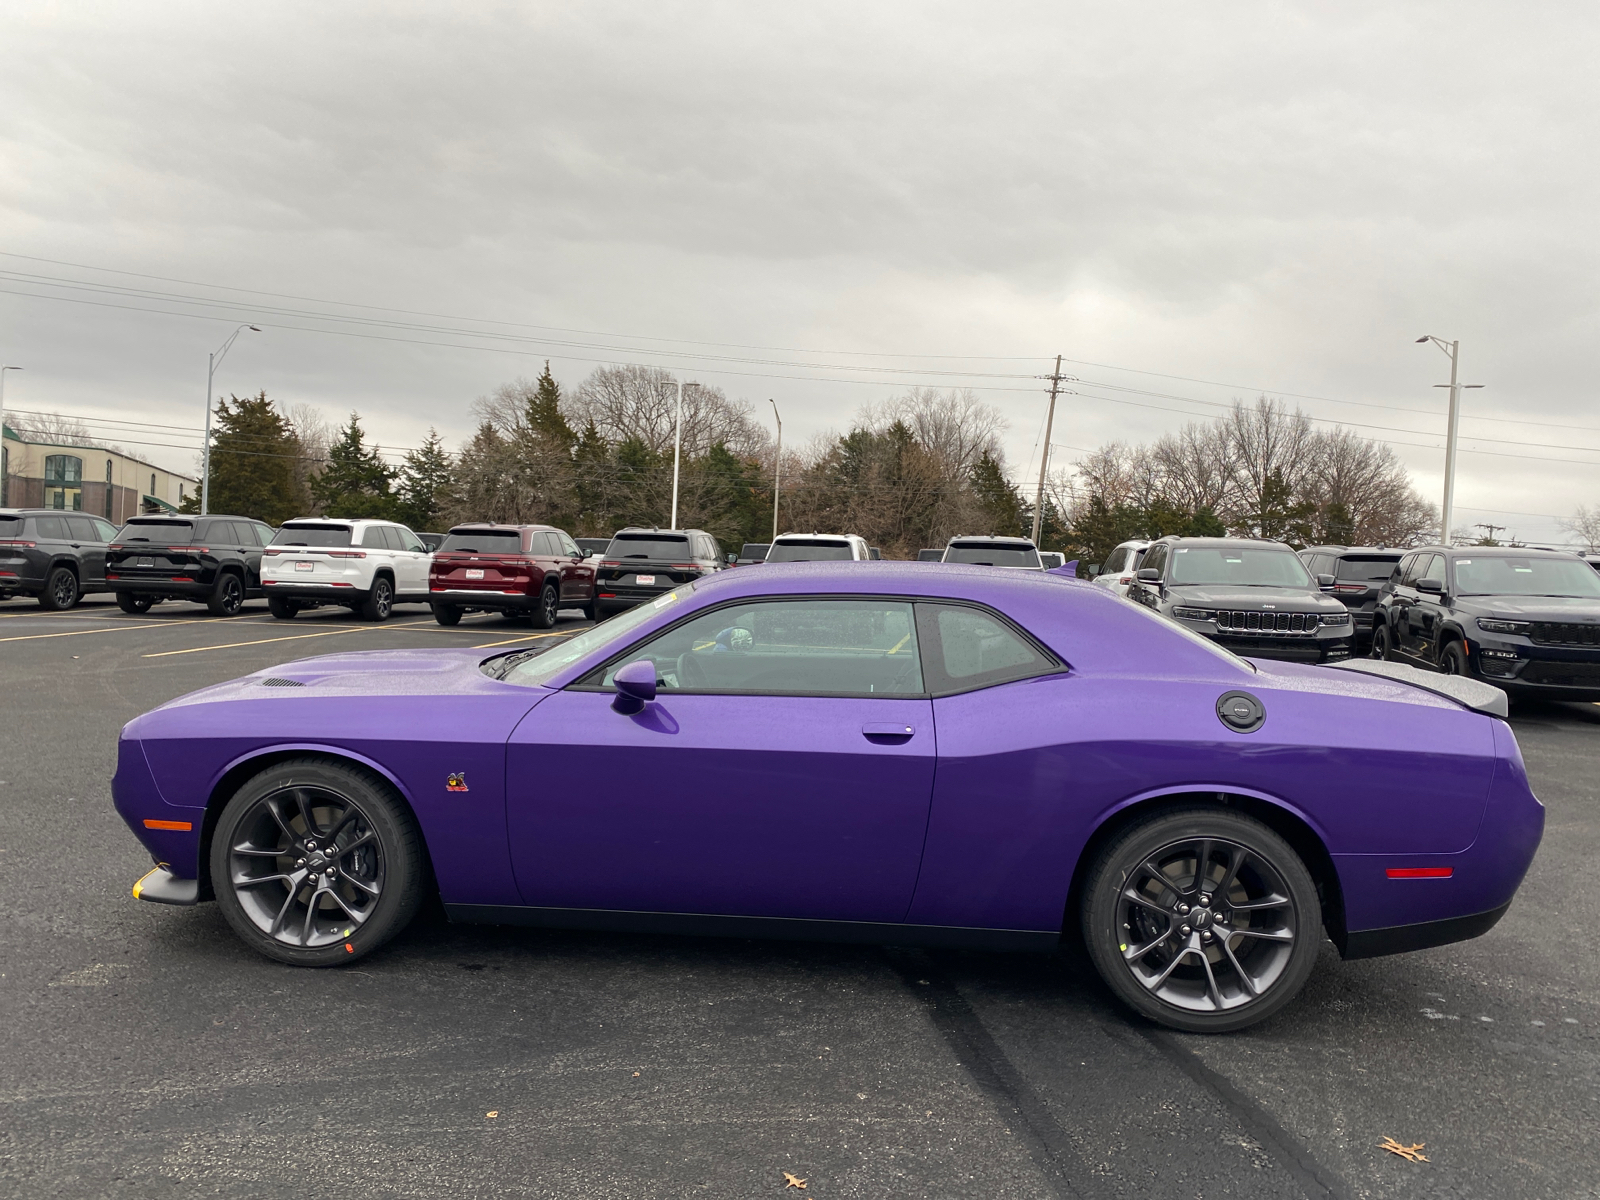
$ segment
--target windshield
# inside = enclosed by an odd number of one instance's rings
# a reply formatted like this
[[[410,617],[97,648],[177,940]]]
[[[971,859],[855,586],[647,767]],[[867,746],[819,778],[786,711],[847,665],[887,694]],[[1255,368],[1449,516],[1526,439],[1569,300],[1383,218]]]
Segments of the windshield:
[[[151,541],[165,542],[188,541],[192,535],[193,523],[185,521],[153,520],[142,520],[136,519],[128,522],[117,536],[117,540],[122,542]]]
[[[1031,547],[1019,546],[1013,543],[968,543],[948,545],[942,560],[949,563],[1025,568],[1040,568],[1041,564],[1037,550]]]
[[[1582,560],[1535,557],[1488,556],[1456,559],[1454,564],[1457,592],[1463,595],[1505,595],[1600,598],[1600,576]]]
[[[1336,565],[1336,579],[1342,581],[1377,583],[1386,582],[1391,576],[1395,564],[1399,559],[1399,555],[1387,557],[1354,557],[1340,558]]]
[[[497,554],[520,553],[521,536],[518,530],[451,530],[438,548],[439,552],[460,552]]]
[[[1172,551],[1170,582],[1175,585],[1209,585],[1311,587],[1313,582],[1303,563],[1294,552],[1286,548],[1225,547],[1221,548],[1176,546]]]
[[[352,543],[351,527],[341,525],[285,525],[279,529],[271,544],[282,546],[329,547],[349,547]]]
[[[765,557],[765,562],[772,563],[808,561],[846,561],[854,559],[850,543],[835,539],[810,538],[780,541],[772,544]]]
[[[619,535],[613,538],[604,557],[615,559],[641,559],[661,561],[687,561],[689,556],[688,539],[682,535]]]
[[[678,600],[677,592],[670,592],[652,601],[632,607],[571,638],[489,661],[484,667],[485,672],[508,683],[531,687],[541,685],[567,667],[590,654],[626,637],[635,629]]]

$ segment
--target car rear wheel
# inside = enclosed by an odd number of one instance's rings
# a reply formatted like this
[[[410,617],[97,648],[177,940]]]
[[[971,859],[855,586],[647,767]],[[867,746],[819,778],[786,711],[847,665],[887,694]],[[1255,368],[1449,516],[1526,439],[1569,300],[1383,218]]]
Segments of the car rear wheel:
[[[134,614],[142,614],[148,612],[153,604],[153,598],[128,592],[117,592],[116,597],[119,608],[125,613]]]
[[[274,618],[287,620],[296,617],[301,608],[298,602],[288,597],[276,595],[268,595],[268,610]]]
[[[1321,943],[1320,905],[1315,886],[1302,861],[1282,838],[1258,820],[1226,809],[1195,808],[1167,812],[1137,823],[1113,839],[1091,866],[1084,894],[1082,925],[1086,948],[1106,984],[1130,1007],[1163,1025],[1190,1032],[1222,1032],[1250,1026],[1278,1011],[1300,991],[1315,962]]]
[[[538,628],[551,628],[556,624],[559,607],[558,593],[554,584],[547,583],[542,591],[538,604],[531,614],[533,625]]]
[[[386,784],[351,767],[315,758],[281,762],[251,779],[226,805],[214,830],[210,859],[212,886],[226,919],[245,943],[270,958],[298,966],[330,966],[356,961],[403,930],[418,909],[425,870],[420,838],[409,811]]]
[[[457,626],[462,618],[462,610],[458,606],[435,601],[432,607],[436,622],[442,626]]]
[[[1377,624],[1373,630],[1370,656],[1375,659],[1386,661],[1394,661],[1390,632],[1385,624]]]
[[[208,611],[213,615],[232,617],[238,614],[242,608],[245,596],[243,582],[236,574],[225,572],[219,576],[212,594],[207,601]]]
[[[379,622],[386,620],[391,615],[393,604],[393,583],[385,576],[378,576],[374,580],[367,598],[359,610],[362,616],[369,620]]]
[[[63,611],[71,609],[78,603],[80,596],[79,584],[76,576],[68,567],[57,567],[50,572],[44,589],[39,596],[40,607],[53,611]]]

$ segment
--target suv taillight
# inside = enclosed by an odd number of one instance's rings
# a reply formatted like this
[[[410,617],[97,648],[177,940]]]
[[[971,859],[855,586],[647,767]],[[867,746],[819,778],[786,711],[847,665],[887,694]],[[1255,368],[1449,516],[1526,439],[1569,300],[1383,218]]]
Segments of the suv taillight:
[[[330,550],[324,552],[331,558],[359,559],[363,559],[367,556],[364,551],[350,551]]]
[[[204,546],[185,545],[187,546],[167,546],[167,551],[173,553],[191,553],[203,555],[210,553],[209,548]]]
[[[691,563],[672,563],[672,568],[676,570],[697,570],[697,564]]]
[[[36,542],[18,539],[6,539],[0,541],[0,545],[27,548],[35,548]]]
[[[1346,594],[1365,593],[1368,589],[1368,585],[1364,584],[1340,583],[1336,583],[1331,590],[1337,594]]]
[[[600,563],[601,566],[610,567],[621,567],[621,560],[617,559],[602,559]]]

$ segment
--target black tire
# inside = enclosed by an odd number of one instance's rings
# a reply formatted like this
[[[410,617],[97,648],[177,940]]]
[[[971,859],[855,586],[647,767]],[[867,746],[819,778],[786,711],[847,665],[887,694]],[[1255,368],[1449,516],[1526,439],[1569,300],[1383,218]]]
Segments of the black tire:
[[[1461,676],[1467,678],[1475,678],[1466,650],[1461,641],[1452,641],[1446,645],[1439,659],[1439,670],[1444,674]]]
[[[596,598],[591,596],[590,600],[579,607],[584,619],[594,623],[598,620],[598,602]]]
[[[556,587],[553,583],[547,582],[540,596],[539,602],[529,615],[534,627],[544,629],[551,628],[556,624],[559,608],[559,599]]]
[[[359,960],[405,929],[419,907],[426,870],[420,835],[406,806],[387,784],[365,772],[345,764],[310,758],[282,761],[250,779],[226,804],[215,826],[210,855],[211,880],[220,909],[241,940],[261,954],[291,965],[314,967],[341,965]]]
[[[207,609],[212,615],[228,617],[236,616],[241,611],[245,598],[245,591],[243,581],[236,573],[224,572],[217,579],[213,592],[206,602]]]
[[[1391,634],[1386,624],[1375,624],[1373,630],[1370,657],[1384,661],[1395,661],[1394,655],[1391,643]]]
[[[462,618],[462,609],[458,606],[435,601],[432,606],[435,619],[440,626],[457,626]]]
[[[81,594],[77,577],[69,567],[59,566],[49,572],[45,587],[38,598],[41,607],[51,611],[65,611],[75,607],[81,598]]]
[[[1300,991],[1314,966],[1322,941],[1320,905],[1315,885],[1301,860],[1281,837],[1258,820],[1225,808],[1197,807],[1167,811],[1135,824],[1114,838],[1090,865],[1080,915],[1085,946],[1100,975],[1118,998],[1143,1015],[1165,1026],[1189,1032],[1226,1032],[1255,1024],[1281,1009]]]
[[[394,600],[393,582],[386,576],[380,575],[374,579],[371,589],[359,610],[361,616],[370,621],[379,622],[386,621],[392,612]]]
[[[117,592],[116,597],[119,608],[125,613],[134,614],[142,614],[148,612],[154,602],[152,597],[126,592]]]
[[[287,620],[295,618],[301,609],[300,603],[289,597],[278,595],[268,595],[268,608],[271,615],[277,619]]]

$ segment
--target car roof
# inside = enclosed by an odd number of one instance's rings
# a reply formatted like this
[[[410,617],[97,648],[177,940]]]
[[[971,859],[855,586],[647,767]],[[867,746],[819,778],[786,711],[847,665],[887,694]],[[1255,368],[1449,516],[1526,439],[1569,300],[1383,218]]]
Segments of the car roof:
[[[1032,539],[1009,535],[974,535],[958,535],[951,538],[947,544],[952,545],[959,543],[975,542],[989,544],[1014,544],[1034,547]]]
[[[1540,548],[1500,546],[1496,547],[1423,547],[1429,549],[1458,556],[1483,557],[1520,557],[1541,556],[1563,558],[1581,558],[1576,551],[1562,551]]]
[[[280,528],[284,527],[337,525],[338,526],[353,526],[365,524],[399,525],[399,522],[381,518],[300,517],[286,520]]]
[[[492,522],[469,522],[451,526],[449,532],[453,533],[459,530],[487,530],[498,529],[507,530],[561,532],[557,527],[540,524],[515,524]]]
[[[1156,541],[1176,544],[1181,543],[1187,546],[1225,548],[1273,548],[1295,553],[1286,543],[1263,539],[1203,537],[1188,537],[1176,535],[1168,535]]]

